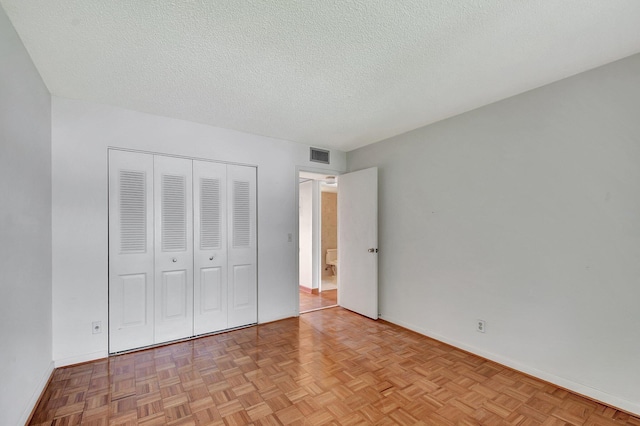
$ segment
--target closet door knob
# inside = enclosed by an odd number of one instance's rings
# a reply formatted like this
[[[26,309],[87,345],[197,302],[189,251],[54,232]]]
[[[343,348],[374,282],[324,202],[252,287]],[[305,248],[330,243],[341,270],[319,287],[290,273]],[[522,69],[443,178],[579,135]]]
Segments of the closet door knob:
[[[172,261],[172,262],[176,263],[177,262],[177,258],[173,258]]]
[[[209,260],[213,260],[215,257],[215,255],[213,255],[209,257]]]

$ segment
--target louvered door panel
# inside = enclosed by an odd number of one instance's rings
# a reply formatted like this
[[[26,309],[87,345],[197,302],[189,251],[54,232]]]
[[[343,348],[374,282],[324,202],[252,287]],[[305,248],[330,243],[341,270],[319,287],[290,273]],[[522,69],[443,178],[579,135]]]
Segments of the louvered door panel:
[[[155,343],[159,343],[192,336],[193,332],[193,235],[192,220],[193,216],[192,195],[192,160],[155,155],[154,159],[155,245]]]
[[[229,204],[228,208],[229,222],[229,233],[232,237],[228,245],[228,266],[229,274],[228,281],[229,301],[228,311],[228,327],[235,327],[250,324],[257,322],[257,299],[256,214],[256,169],[251,167],[227,165],[227,185],[229,192]]]
[[[161,174],[161,243],[163,252],[184,252],[187,247],[187,211],[186,194],[187,190],[186,185],[187,176],[183,175]]]
[[[120,254],[146,253],[147,249],[147,196],[146,192],[147,186],[147,175],[146,171],[121,169],[117,171],[119,197],[118,204],[119,214]]]
[[[197,201],[199,201],[196,210],[199,215],[199,220],[196,221],[200,227],[197,233],[200,239],[197,245],[201,250],[218,250],[222,248],[223,217],[223,192],[226,175],[226,167],[222,165],[211,163],[211,174],[216,176],[202,176],[196,168],[194,162],[194,174],[196,182],[199,186],[197,193]],[[209,163],[198,162],[202,167],[206,169]]]
[[[239,249],[250,247],[251,241],[251,219],[250,182],[243,180],[234,180],[232,183],[232,207],[233,211],[232,213],[233,221],[232,225],[233,235],[233,247]]]
[[[226,213],[227,205],[226,164],[202,161],[193,161],[194,203],[194,334],[198,335],[227,329],[227,242]]]
[[[109,338],[109,352],[115,352],[149,345],[154,342],[154,289],[153,208],[153,158],[149,155],[113,150],[109,150]]]

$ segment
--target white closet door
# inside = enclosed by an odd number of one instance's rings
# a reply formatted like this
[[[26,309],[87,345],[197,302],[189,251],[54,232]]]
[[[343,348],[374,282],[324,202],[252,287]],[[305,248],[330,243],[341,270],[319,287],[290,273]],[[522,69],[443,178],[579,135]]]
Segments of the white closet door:
[[[197,335],[227,329],[227,226],[226,215],[227,207],[226,164],[201,161],[193,161],[194,214],[194,334]]]
[[[154,156],[155,245],[155,344],[192,336],[193,332],[193,255],[192,160],[159,156]]]
[[[109,155],[109,341],[109,352],[116,352],[154,344],[154,291],[153,202],[153,157],[149,155],[110,150]]]
[[[256,205],[256,169],[252,167],[227,165],[227,182],[229,199],[228,208],[228,288],[229,292],[228,307],[228,328],[257,323],[257,276]]]

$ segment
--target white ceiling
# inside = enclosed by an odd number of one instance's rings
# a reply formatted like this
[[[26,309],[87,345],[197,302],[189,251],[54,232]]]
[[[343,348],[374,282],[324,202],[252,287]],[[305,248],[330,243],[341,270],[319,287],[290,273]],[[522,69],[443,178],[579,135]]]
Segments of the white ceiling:
[[[640,51],[640,0],[611,0],[279,0],[119,0],[0,0],[53,95],[102,103],[315,145],[349,150],[390,137],[612,61]]]

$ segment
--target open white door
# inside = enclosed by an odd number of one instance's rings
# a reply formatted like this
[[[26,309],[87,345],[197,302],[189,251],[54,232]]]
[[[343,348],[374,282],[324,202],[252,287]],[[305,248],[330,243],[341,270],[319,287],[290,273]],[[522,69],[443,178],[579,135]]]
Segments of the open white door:
[[[374,319],[378,319],[378,282],[377,259],[378,246],[377,223],[377,168],[370,168],[338,176],[338,183],[338,301],[339,305],[345,308]]]

